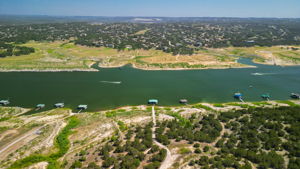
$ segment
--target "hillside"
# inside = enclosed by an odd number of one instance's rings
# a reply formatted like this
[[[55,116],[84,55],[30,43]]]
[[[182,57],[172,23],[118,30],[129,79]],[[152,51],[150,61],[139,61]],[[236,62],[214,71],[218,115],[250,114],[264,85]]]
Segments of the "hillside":
[[[126,107],[120,109],[97,112],[88,112],[77,114],[72,113],[70,109],[57,109],[30,115],[22,114],[27,111],[19,108],[1,108],[0,133],[0,151],[1,163],[0,168],[43,168],[47,166],[51,168],[108,168],[112,167],[119,168],[165,168],[172,166],[172,168],[221,168],[299,168],[299,122],[299,102],[286,101],[270,102],[212,104],[200,104],[175,107],[144,106]]]

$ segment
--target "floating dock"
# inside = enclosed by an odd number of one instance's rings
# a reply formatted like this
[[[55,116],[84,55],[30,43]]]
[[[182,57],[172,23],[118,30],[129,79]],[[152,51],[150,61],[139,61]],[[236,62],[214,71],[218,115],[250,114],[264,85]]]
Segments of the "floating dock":
[[[187,104],[188,102],[188,100],[186,99],[180,99],[179,102],[181,104]]]
[[[35,108],[39,109],[43,109],[45,106],[45,104],[39,104],[35,106],[37,107]]]
[[[57,103],[53,105],[55,106],[53,107],[58,108],[63,108],[64,107],[64,103]]]
[[[268,94],[262,94],[261,97],[262,98],[269,101],[270,97],[270,95]]]
[[[149,101],[148,99],[148,104],[154,105],[158,104],[158,100],[156,99],[150,99]]]
[[[0,100],[0,105],[5,106],[11,103],[7,100]]]
[[[236,99],[238,99],[242,98],[242,94],[240,93],[235,93],[233,97]]]
[[[86,105],[80,105],[76,108],[79,110],[85,110],[89,107]]]
[[[239,101],[244,102],[242,98],[242,94],[240,93],[235,93],[233,97],[236,99],[241,100]]]
[[[290,97],[293,99],[300,99],[300,94],[296,93],[291,93]]]

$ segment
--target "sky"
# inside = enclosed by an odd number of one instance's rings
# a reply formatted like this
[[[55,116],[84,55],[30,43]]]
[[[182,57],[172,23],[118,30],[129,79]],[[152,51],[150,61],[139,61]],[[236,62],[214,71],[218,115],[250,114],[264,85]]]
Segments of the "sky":
[[[300,18],[300,0],[0,0],[0,14],[25,15],[43,15],[66,16],[153,16],[176,17],[267,17],[290,18]]]

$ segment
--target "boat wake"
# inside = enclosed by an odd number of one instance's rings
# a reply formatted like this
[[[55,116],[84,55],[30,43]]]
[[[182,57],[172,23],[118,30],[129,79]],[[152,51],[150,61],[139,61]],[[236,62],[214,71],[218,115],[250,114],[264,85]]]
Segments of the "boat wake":
[[[274,73],[251,73],[251,75],[258,76],[272,75],[276,74]]]
[[[104,83],[113,84],[121,84],[123,82],[119,81],[100,81],[100,83]]]

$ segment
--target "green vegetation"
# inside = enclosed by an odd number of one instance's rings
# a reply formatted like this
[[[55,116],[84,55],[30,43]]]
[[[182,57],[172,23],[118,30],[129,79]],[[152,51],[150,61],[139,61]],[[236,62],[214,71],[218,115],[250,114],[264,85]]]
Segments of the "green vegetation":
[[[217,121],[213,115],[208,115],[210,116],[204,116],[202,120],[197,120],[192,123],[194,125],[187,125],[183,126],[180,121],[176,120],[177,119],[170,121],[166,121],[156,124],[159,126],[156,131],[156,136],[158,141],[166,145],[167,145],[171,144],[170,139],[173,139],[177,141],[183,140],[187,140],[191,143],[196,142],[204,142],[209,143],[213,142],[216,138],[220,136],[220,132],[222,128],[221,124]],[[193,121],[194,117],[192,117],[188,120]]]
[[[216,146],[220,148],[216,157],[208,158],[207,159],[201,158],[194,163],[203,166],[208,165],[215,168],[219,168],[218,166],[232,167],[243,166],[238,165],[238,161],[242,158],[246,159],[258,165],[258,168],[284,168],[284,157],[276,152],[286,150],[288,157],[293,159],[298,157],[297,152],[299,152],[300,148],[297,140],[299,140],[299,123],[296,122],[300,117],[298,113],[293,113],[299,111],[299,107],[281,107],[276,109],[270,108],[266,109],[260,108],[251,109],[232,112],[224,112],[219,116],[219,120],[226,123],[225,128],[231,131],[231,134],[224,134],[222,138],[217,142]],[[290,127],[282,126],[289,123]],[[241,142],[237,143],[239,139]]]
[[[157,145],[153,145],[152,138],[152,132],[151,128],[152,126],[152,122],[144,126],[137,126],[133,128],[129,128],[126,133],[124,140],[120,140],[120,138],[114,138],[107,141],[103,146],[96,149],[93,153],[98,155],[96,158],[103,161],[102,168],[108,168],[112,167],[117,168],[131,168],[133,169],[138,167],[146,158],[149,159],[149,164],[145,167],[150,168],[160,166],[160,162],[165,158],[166,154],[165,150],[161,150]],[[82,163],[86,160],[80,160],[88,154],[86,153],[79,153],[75,161],[77,166],[82,166],[78,162]],[[148,149],[151,150],[146,154],[142,153]]]
[[[213,109],[211,107],[200,104],[197,104],[192,106],[194,108],[200,108],[204,109],[208,111],[213,111]]]
[[[293,107],[296,106],[298,106],[299,108],[300,105],[295,103],[291,101],[286,100],[284,101],[275,101],[278,103],[286,104]]]
[[[145,111],[143,110],[135,109],[131,110],[127,110],[123,109],[113,110],[105,112],[105,116],[108,118],[122,117],[122,116],[126,117],[127,116],[132,116],[138,114],[144,114],[150,111],[151,111],[151,107],[150,106],[150,110]]]
[[[270,53],[275,52],[277,59],[280,59],[279,55],[283,52],[285,56],[284,63],[300,64],[294,60],[300,59],[298,57],[300,50],[296,54],[292,53],[287,49],[282,49],[278,47],[262,47],[240,48],[225,48],[221,50],[215,49],[198,49],[195,54],[189,57],[183,55],[175,56],[165,51],[150,49],[144,50],[140,49],[130,50],[120,50],[104,47],[91,47],[76,45],[71,41],[56,41],[52,42],[46,41],[41,42],[33,41],[29,41],[14,47],[14,50],[21,49],[30,52],[16,52],[9,57],[1,58],[0,68],[4,70],[84,70],[91,69],[92,64],[98,61],[102,67],[111,66],[120,66],[128,64],[132,64],[139,68],[162,69],[174,69],[181,68],[192,69],[213,68],[226,67],[224,68],[235,67],[240,67],[245,66],[235,62],[236,58],[231,56],[239,51],[244,55],[239,55],[246,57],[253,58],[255,62],[264,63],[270,61],[265,59],[267,51]],[[0,48],[0,57],[5,50]],[[258,55],[254,52],[261,51]],[[208,61],[212,62],[209,64],[205,63]]]
[[[252,102],[253,105],[258,106],[262,106],[273,105],[271,103],[265,102]]]
[[[295,106],[288,102],[290,106],[266,108],[267,102],[260,102],[254,105],[263,107],[257,107],[253,106],[246,109],[221,112],[208,111],[204,113],[198,113],[192,114],[186,117],[179,114],[176,108],[161,108],[160,110],[175,118],[163,121],[157,121],[156,136],[157,141],[167,146],[172,152],[176,152],[181,157],[191,166],[198,168],[234,168],[249,169],[253,165],[260,169],[269,168],[279,169],[283,168],[292,169],[300,168],[299,158],[300,146],[299,148],[300,132],[299,116],[300,106]],[[129,125],[124,123],[119,117],[127,117],[142,111],[137,108],[130,109],[121,109],[113,111],[109,111],[105,114],[109,118],[113,117],[122,132],[115,131],[112,136],[94,144],[86,146],[80,150],[76,151],[76,155],[72,156],[71,160],[63,163],[58,162],[59,158],[66,154],[70,147],[68,136],[72,133],[72,129],[79,125],[79,119],[73,116],[68,120],[68,124],[59,134],[55,139],[55,147],[57,151],[49,155],[35,154],[15,162],[9,168],[23,168],[29,166],[38,162],[45,161],[49,163],[48,168],[53,169],[64,167],[77,168],[88,166],[88,168],[127,168],[134,169],[141,167],[148,169],[157,169],[165,159],[167,152],[153,143],[152,136],[152,122],[144,124]],[[100,115],[95,113],[89,113],[81,116]],[[181,166],[179,162],[174,165]],[[85,123],[85,125],[90,125],[90,123]]]
[[[184,148],[180,148],[179,150],[179,154],[187,154],[191,153],[191,150],[188,148],[182,147]]]
[[[79,120],[74,116],[73,116],[69,118],[67,126],[59,133],[55,140],[55,147],[59,149],[58,150],[57,152],[49,155],[44,155],[34,154],[27,157],[23,159],[17,161],[9,167],[11,169],[24,168],[36,163],[45,161],[49,163],[48,168],[49,169],[55,169],[59,168],[59,164],[56,160],[61,157],[69,150],[70,144],[68,137],[71,133],[73,128],[74,128],[79,124]]]
[[[121,131],[124,131],[128,129],[127,125],[123,122],[122,121],[118,121],[117,123]]]
[[[235,106],[243,108],[247,108],[245,109],[250,108],[255,108],[255,106],[252,106],[248,104],[236,103],[228,103],[225,105]]]
[[[192,126],[192,124],[189,119],[184,118],[178,113],[172,112],[174,113],[171,112],[167,114],[173,117],[178,120],[181,126],[188,126],[186,127],[191,126]]]
[[[222,104],[218,103],[212,105],[215,107],[226,107]]]
[[[23,46],[20,46],[12,44],[8,44],[0,42],[0,59],[1,57],[14,56],[27,55],[34,52],[35,51],[34,48],[27,47]]]
[[[266,20],[262,21],[253,19],[249,20],[233,20],[229,19],[225,23],[222,18],[222,21],[211,20],[187,22],[172,22],[155,24],[113,23],[92,24],[83,22],[79,23],[59,23],[37,24],[15,25],[2,25],[1,29],[0,58],[1,58],[0,67],[3,70],[63,70],[86,69],[91,70],[90,65],[96,61],[99,61],[101,66],[119,66],[127,64],[133,64],[137,67],[142,68],[165,69],[173,69],[182,68],[191,69],[223,67],[224,68],[245,66],[234,62],[237,58],[232,56],[241,56],[251,58],[256,62],[273,64],[272,58],[280,60],[280,64],[300,64],[299,51],[299,31],[300,24],[295,20]]]

